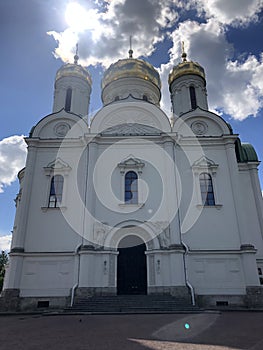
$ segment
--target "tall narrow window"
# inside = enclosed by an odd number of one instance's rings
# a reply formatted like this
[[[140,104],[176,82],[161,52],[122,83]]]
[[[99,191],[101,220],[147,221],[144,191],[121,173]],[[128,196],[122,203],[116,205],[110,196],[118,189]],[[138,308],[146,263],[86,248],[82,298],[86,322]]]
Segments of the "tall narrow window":
[[[71,108],[72,93],[72,89],[70,88],[68,88],[66,93],[65,106],[65,111],[69,112]]]
[[[191,85],[189,89],[190,95],[191,107],[192,109],[196,109],[197,105],[196,96],[196,92],[194,87],[192,86]]]
[[[62,199],[62,198],[64,179],[62,175],[56,175],[51,178],[51,182],[49,200],[49,204],[48,206],[52,208],[60,207]]]
[[[125,178],[125,203],[130,204],[137,204],[138,202],[138,178],[137,174],[133,171],[130,171],[126,173]]]
[[[213,187],[211,175],[207,173],[201,173],[199,177],[200,183],[201,194],[202,200],[202,204],[205,205],[209,206],[213,206],[215,205],[215,201]]]

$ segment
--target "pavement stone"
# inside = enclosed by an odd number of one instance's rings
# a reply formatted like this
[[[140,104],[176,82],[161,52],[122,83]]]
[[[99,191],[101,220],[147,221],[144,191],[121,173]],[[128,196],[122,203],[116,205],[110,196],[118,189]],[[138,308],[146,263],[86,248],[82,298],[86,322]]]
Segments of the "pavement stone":
[[[43,315],[18,315],[0,316],[0,349],[37,350],[69,349],[80,350],[188,350],[263,350],[263,312],[238,311],[224,312],[206,312],[198,314],[147,314],[125,315],[55,315],[51,316]]]

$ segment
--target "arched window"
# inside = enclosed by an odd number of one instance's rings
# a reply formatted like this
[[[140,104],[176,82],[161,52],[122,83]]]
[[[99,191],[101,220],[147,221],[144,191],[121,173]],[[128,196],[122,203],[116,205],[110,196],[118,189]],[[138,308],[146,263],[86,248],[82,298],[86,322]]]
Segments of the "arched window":
[[[72,93],[72,89],[70,88],[68,88],[66,93],[65,106],[65,111],[69,112],[71,108]]]
[[[201,173],[199,177],[201,194],[202,202],[203,205],[212,206],[216,205],[215,204],[215,201],[213,187],[212,179],[210,174],[206,173]]]
[[[197,108],[196,93],[195,88],[194,86],[190,86],[189,90],[190,94],[191,107],[192,109],[196,109]]]
[[[143,99],[144,101],[148,101],[148,99],[147,95],[143,95]]]
[[[130,171],[126,173],[125,178],[125,203],[132,204],[137,204],[138,202],[138,178],[137,174],[133,171]]]
[[[49,204],[48,206],[52,208],[60,207],[61,201],[62,201],[62,197],[63,189],[64,179],[62,175],[56,175],[51,178],[50,192],[49,199]]]

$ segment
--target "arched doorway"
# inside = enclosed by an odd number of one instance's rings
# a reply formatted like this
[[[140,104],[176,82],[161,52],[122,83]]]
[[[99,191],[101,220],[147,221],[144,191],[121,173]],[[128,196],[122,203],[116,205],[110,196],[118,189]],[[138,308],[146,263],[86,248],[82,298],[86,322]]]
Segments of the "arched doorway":
[[[120,242],[118,248],[119,253],[117,263],[117,294],[125,294],[129,295],[134,294],[147,294],[147,274],[146,257],[145,253],[146,249],[146,246],[142,239],[134,235],[130,235],[123,238]]]

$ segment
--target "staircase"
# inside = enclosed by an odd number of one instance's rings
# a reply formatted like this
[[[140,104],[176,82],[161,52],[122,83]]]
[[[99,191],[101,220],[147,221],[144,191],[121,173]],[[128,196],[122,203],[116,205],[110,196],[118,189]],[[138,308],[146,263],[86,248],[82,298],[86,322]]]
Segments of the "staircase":
[[[76,297],[73,306],[64,310],[65,312],[80,313],[173,313],[181,311],[198,311],[198,307],[192,306],[190,298],[189,299],[174,297],[170,295],[119,295],[115,296],[95,296],[87,298],[80,297]]]

